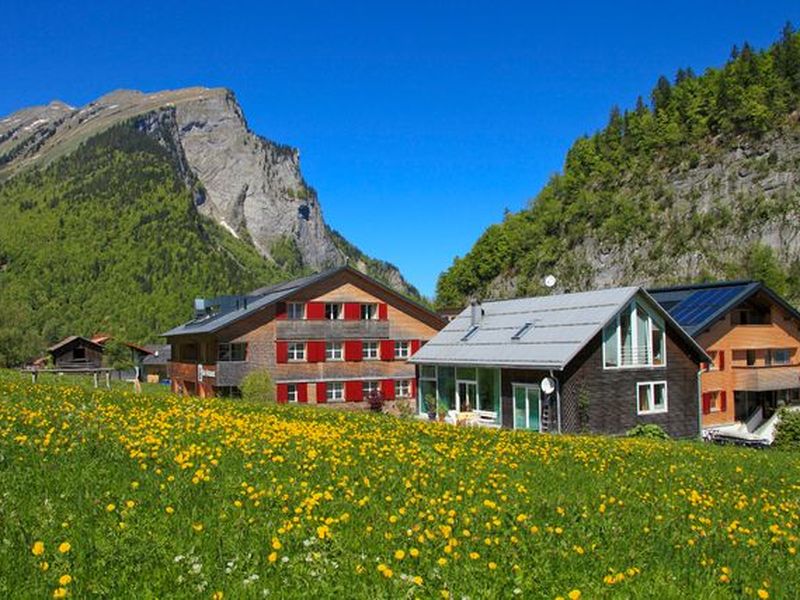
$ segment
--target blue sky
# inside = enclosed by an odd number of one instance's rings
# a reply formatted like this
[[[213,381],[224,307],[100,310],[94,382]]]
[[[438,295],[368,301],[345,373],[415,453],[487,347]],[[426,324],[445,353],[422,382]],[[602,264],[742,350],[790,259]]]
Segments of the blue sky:
[[[787,19],[800,26],[800,3],[785,1],[559,3],[505,2],[230,2],[118,2],[50,3],[13,1],[4,5],[0,65],[0,114],[57,98],[78,106],[116,88],[132,88],[150,91],[196,85],[232,87],[253,129],[262,136],[300,148],[304,176],[317,189],[328,223],[369,254],[394,262],[422,292],[432,296],[438,274],[469,249],[487,226],[502,219],[504,209],[520,210],[562,165],[565,152],[576,137],[604,126],[611,105],[632,106],[639,93],[646,97],[660,73],[672,76],[678,67],[690,66],[698,72],[725,62],[732,45],[747,40],[759,48],[775,40]]]

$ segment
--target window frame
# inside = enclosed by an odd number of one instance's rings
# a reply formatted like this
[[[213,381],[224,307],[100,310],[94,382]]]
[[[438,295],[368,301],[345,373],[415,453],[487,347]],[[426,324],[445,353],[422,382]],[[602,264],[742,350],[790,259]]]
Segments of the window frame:
[[[792,352],[790,348],[772,348],[768,350],[767,357],[767,366],[787,366],[791,365],[791,356]],[[785,353],[786,357],[786,361],[776,361],[775,357],[777,353]]]
[[[287,320],[306,320],[306,303],[302,302],[288,302],[287,305],[286,310]],[[296,307],[300,306],[300,316],[295,315]]]
[[[406,359],[410,357],[410,342],[407,340],[395,340],[394,345],[394,359]],[[399,350],[404,347],[403,351]]]
[[[343,303],[339,302],[325,302],[325,320],[333,321],[338,320],[344,320],[344,307]],[[329,316],[333,314],[333,307],[336,307],[336,316]]]
[[[360,320],[365,321],[374,320],[378,320],[378,303],[361,303],[360,308]],[[370,314],[367,316],[365,316],[365,311]]]
[[[404,399],[412,397],[411,390],[411,381],[408,379],[397,379],[394,383],[395,398],[400,398]],[[401,392],[401,387],[405,387],[405,392]]]
[[[326,341],[325,348],[325,361],[344,361],[344,356],[343,343],[340,341]]]
[[[290,383],[287,386],[287,402],[292,403],[297,403],[299,400],[299,389],[298,384]]]
[[[665,320],[655,315],[655,311],[647,304],[635,297],[603,327],[601,332],[602,360],[604,370],[625,369],[661,369],[667,367],[667,333]],[[639,329],[640,320],[637,313],[640,309],[644,311],[646,315],[647,330],[644,343],[650,347],[646,362],[632,362],[626,365],[623,361],[623,344],[621,326],[621,316],[626,312],[629,320],[631,351],[632,355],[638,356],[640,334]],[[653,333],[656,329],[661,331],[661,346],[662,362],[657,364],[654,361],[656,354],[653,344]],[[616,364],[608,365],[607,345],[614,338],[616,347]],[[612,332],[610,337],[607,332]]]
[[[363,397],[368,398],[373,390],[379,394],[381,393],[381,385],[379,380],[367,380],[362,382],[362,393]],[[367,389],[372,388],[374,389]]]
[[[330,403],[340,402],[344,402],[344,382],[326,382],[326,401]]]
[[[307,359],[307,347],[305,342],[287,342],[287,362],[305,362]],[[299,346],[300,352],[297,351]]]
[[[637,382],[635,399],[637,415],[644,416],[668,413],[668,384],[666,380]],[[651,390],[648,400],[649,409],[641,410],[639,401],[640,397],[640,388],[647,387]],[[663,408],[655,408],[655,390],[656,386],[663,386],[664,392],[664,404]]]
[[[379,341],[372,340],[362,341],[362,360],[379,360],[380,356],[380,345]],[[368,347],[370,349],[369,356],[367,351]],[[373,354],[372,349],[375,349]]]

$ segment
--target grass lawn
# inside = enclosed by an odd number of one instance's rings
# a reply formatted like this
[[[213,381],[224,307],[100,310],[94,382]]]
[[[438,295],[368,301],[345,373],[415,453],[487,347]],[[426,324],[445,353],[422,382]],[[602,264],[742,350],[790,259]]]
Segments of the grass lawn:
[[[37,385],[16,373],[0,373],[0,593],[1,597],[228,598],[338,597],[345,598],[453,597],[588,598],[796,598],[800,587],[797,551],[800,516],[800,457],[787,453],[707,446],[692,442],[661,442],[458,428],[414,420],[309,407],[264,406],[243,401],[185,399],[163,393],[135,395],[128,389],[94,390],[85,386]]]

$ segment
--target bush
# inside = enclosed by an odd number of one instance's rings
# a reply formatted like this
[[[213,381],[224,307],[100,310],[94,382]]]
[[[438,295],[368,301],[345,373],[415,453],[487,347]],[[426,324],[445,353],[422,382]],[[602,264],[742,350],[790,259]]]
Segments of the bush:
[[[265,369],[253,370],[245,376],[242,383],[242,397],[247,400],[253,400],[263,402],[275,402],[275,387],[269,372]]]
[[[668,440],[671,438],[661,426],[654,424],[642,424],[634,427],[626,432],[626,437],[632,437],[664,440]]]
[[[789,450],[800,450],[800,411],[783,408],[780,412],[780,419],[777,426],[773,445],[777,448]]]

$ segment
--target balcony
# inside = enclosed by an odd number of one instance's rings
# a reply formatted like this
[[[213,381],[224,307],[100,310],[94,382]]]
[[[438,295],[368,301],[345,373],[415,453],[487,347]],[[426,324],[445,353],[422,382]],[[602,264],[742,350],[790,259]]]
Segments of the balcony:
[[[204,364],[169,361],[167,365],[169,376],[172,379],[195,382],[205,382],[211,385],[215,385],[216,368],[216,364]]]
[[[277,322],[276,334],[278,339],[283,340],[335,339],[339,340],[350,339],[389,339],[389,322],[384,320],[361,320],[357,321],[341,320],[282,320]]]
[[[779,366],[747,367],[734,366],[734,389],[740,391],[767,391],[800,388],[800,366],[792,365],[780,365]]]

